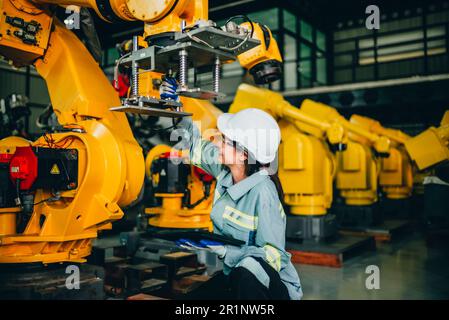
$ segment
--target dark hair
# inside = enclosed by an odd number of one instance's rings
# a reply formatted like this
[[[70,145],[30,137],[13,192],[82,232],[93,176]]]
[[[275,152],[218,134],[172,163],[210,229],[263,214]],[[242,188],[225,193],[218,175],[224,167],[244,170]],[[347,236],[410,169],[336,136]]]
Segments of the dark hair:
[[[253,159],[250,162],[250,156],[248,153],[248,157],[245,161],[245,173],[247,177],[269,166],[269,164],[264,165],[257,161]],[[275,173],[269,175],[269,176],[271,180],[274,184],[276,188],[278,195],[280,201],[285,211],[284,192],[278,174],[277,170]]]
[[[245,161],[245,173],[247,177],[261,170],[261,169],[268,168],[270,164],[262,164],[256,160],[252,154],[245,148],[235,141],[231,140],[235,148],[240,151],[246,153],[247,157]],[[280,201],[284,210],[286,209],[284,198],[284,192],[277,171],[269,175],[270,179],[274,184],[276,188],[278,195]]]

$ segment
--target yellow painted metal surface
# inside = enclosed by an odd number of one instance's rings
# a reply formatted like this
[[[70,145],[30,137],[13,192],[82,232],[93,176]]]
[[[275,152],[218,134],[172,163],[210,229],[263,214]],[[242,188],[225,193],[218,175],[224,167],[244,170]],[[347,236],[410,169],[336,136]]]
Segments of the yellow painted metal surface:
[[[50,29],[53,19],[47,7],[38,7],[25,0],[2,0],[0,3],[0,27],[0,55],[1,55],[13,61],[14,65],[19,66],[28,65],[37,58],[43,55],[47,47],[50,34]],[[36,45],[24,43],[15,33],[20,29],[6,22],[7,17],[20,17],[26,22],[34,21],[40,24],[41,28],[36,32]],[[24,8],[21,10],[18,8]]]
[[[21,211],[20,210],[19,208],[0,208],[0,236],[8,235],[12,235],[16,233],[16,229],[17,213]]]
[[[410,139],[405,142],[405,147],[410,156],[415,162],[420,170],[424,170],[449,159],[449,150],[448,146],[449,136],[449,124],[446,124],[439,127],[440,128],[431,127],[420,134]]]
[[[379,121],[358,115],[351,115],[350,122],[365,128],[371,132],[380,135],[388,137],[392,142],[389,154],[387,157],[381,157],[378,159],[379,173],[379,185],[385,194],[387,198],[394,199],[404,199],[409,197],[412,195],[413,185],[413,164],[404,147],[404,143],[411,137],[402,132],[403,131],[383,127]]]
[[[208,0],[180,0],[176,1],[172,0],[153,0],[149,1],[145,0],[131,0],[127,3],[128,9],[137,20],[141,20],[145,22],[144,29],[144,38],[157,34],[168,32],[174,32],[181,31],[181,21],[184,20],[187,27],[191,26],[198,20],[208,20]],[[161,13],[165,10],[169,10],[171,14],[167,15]],[[155,10],[153,9],[159,6],[160,10]]]
[[[378,172],[376,160],[369,146],[361,143],[349,140],[347,144],[347,149],[342,152],[337,152],[337,163],[336,186],[345,201],[346,205],[356,205],[354,206],[371,205],[377,201]]]
[[[183,206],[182,199],[185,193],[179,193],[175,194],[169,193],[155,193],[156,197],[162,198],[162,206],[156,207],[145,208],[145,213],[149,215],[149,225],[156,227],[163,228],[203,229],[207,229],[212,230],[212,223],[210,219],[210,213],[212,209],[214,190],[215,192],[215,182],[213,182],[210,191],[210,196],[193,208],[187,208]],[[157,145],[148,152],[146,159],[146,174],[154,183],[158,184],[159,178],[157,174],[152,174],[150,170],[152,162],[158,158],[161,154],[172,151],[172,148],[166,145]],[[193,166],[190,166],[190,173],[188,179],[188,188],[190,192],[190,202],[193,203],[204,197],[203,184],[195,174]],[[172,152],[178,153],[177,150]]]
[[[282,57],[279,50],[276,40],[272,35],[271,30],[267,29],[269,33],[269,43],[266,42],[263,31],[258,23],[253,23],[254,29],[252,38],[261,41],[261,45],[259,45],[254,48],[243,53],[238,56],[238,60],[241,66],[246,69],[249,70],[259,63],[264,62],[270,60],[274,60],[282,62]],[[251,31],[251,25],[247,22],[240,25]]]
[[[335,169],[334,158],[323,141],[313,136],[302,133],[292,124],[284,120],[278,121],[281,129],[282,141],[279,151],[279,176],[284,190],[285,198],[285,203],[290,206],[292,214],[305,215],[322,215],[326,213],[332,202],[332,190],[333,176]]]
[[[392,147],[389,156],[385,158],[380,158],[380,163],[379,184],[382,189],[388,198],[393,199],[404,199],[409,197],[412,195],[414,179],[413,176],[413,165],[404,147],[402,146],[395,147],[397,148]]]

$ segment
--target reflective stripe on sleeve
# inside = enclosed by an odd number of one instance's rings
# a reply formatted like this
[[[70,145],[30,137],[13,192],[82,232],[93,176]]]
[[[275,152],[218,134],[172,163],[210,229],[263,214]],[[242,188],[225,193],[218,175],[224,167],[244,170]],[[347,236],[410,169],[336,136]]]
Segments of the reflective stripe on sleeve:
[[[266,259],[268,262],[275,270],[280,271],[281,267],[281,256],[278,250],[274,247],[270,245],[266,245],[263,247],[265,251]]]

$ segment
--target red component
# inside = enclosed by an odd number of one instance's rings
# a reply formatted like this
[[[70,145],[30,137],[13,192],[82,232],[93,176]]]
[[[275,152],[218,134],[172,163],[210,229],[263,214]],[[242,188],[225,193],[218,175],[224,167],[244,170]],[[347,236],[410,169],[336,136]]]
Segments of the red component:
[[[206,172],[200,168],[195,166],[194,167],[194,172],[197,177],[202,181],[207,183],[212,182],[212,181],[214,178]]]
[[[4,154],[0,154],[0,163],[9,163],[13,156],[13,154],[10,154],[6,153]]]
[[[118,76],[117,83],[114,83],[114,80],[113,83],[114,87],[119,94],[119,97],[122,98],[127,96],[130,85],[129,77],[125,74],[121,74],[121,72]]]
[[[16,147],[16,150],[10,162],[9,171],[11,180],[15,185],[17,180],[20,180],[20,190],[27,190],[31,188],[37,177],[38,169],[38,160],[31,147]]]

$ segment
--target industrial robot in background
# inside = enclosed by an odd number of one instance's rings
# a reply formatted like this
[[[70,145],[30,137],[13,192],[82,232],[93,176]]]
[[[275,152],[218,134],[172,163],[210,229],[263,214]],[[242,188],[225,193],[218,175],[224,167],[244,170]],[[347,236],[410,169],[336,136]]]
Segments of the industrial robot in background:
[[[369,131],[386,136],[392,141],[392,146],[389,157],[379,158],[379,183],[387,199],[391,200],[390,203],[410,200],[412,193],[421,195],[424,192],[423,187],[428,186],[427,190],[442,187],[443,191],[449,179],[447,172],[447,161],[449,157],[448,140],[449,112],[446,112],[442,120],[439,128],[431,127],[415,137],[409,136],[400,131],[383,127],[378,121],[357,115],[353,115],[350,120],[353,123],[366,127]],[[391,209],[410,211],[410,208],[395,204]],[[445,206],[431,206],[440,208]],[[436,185],[431,182],[437,181]],[[438,178],[439,174],[443,179]],[[386,208],[382,207],[384,212]]]
[[[420,171],[440,165],[446,165],[449,159],[449,111],[446,111],[438,128],[431,127],[418,135],[407,140],[404,143],[406,149],[411,158],[417,166]]]
[[[285,196],[284,200],[290,212],[287,222],[287,237],[304,241],[320,241],[335,237],[337,233],[337,221],[335,215],[328,213],[333,201],[334,189],[334,180],[338,167],[338,154],[347,149],[347,145],[355,142],[350,142],[347,136],[351,133],[365,138],[378,153],[388,153],[390,143],[388,138],[373,134],[364,129],[349,122],[333,108],[310,100],[305,99],[299,108],[293,106],[283,98],[281,94],[242,83],[237,91],[234,101],[231,106],[229,112],[237,112],[246,108],[259,108],[269,113],[277,120],[281,130],[282,138],[279,150],[279,175],[284,191]],[[362,182],[366,181],[364,176]]]
[[[382,157],[378,158],[379,177],[379,186],[384,196],[380,202],[385,218],[410,218],[411,210],[411,196],[417,192],[414,188],[415,183],[421,175],[417,168],[413,163],[404,145],[407,140],[412,138],[398,129],[385,128],[376,120],[358,115],[351,115],[350,122],[364,127],[372,133],[382,135],[388,137],[392,143],[388,157]]]
[[[46,82],[54,112],[62,128],[59,132],[44,135],[33,142],[17,137],[8,137],[0,141],[0,172],[2,176],[0,191],[0,264],[61,263],[83,263],[91,252],[92,242],[100,230],[109,229],[112,222],[123,217],[122,208],[133,202],[138,196],[143,185],[145,168],[142,150],[135,139],[124,112],[140,113],[177,119],[192,114],[178,111],[183,102],[167,101],[151,94],[152,78],[149,73],[166,74],[178,69],[180,84],[179,95],[195,99],[216,98],[220,96],[218,80],[211,92],[189,86],[187,79],[188,69],[213,67],[217,81],[220,64],[234,61],[239,55],[244,62],[244,53],[261,45],[260,41],[252,38],[255,31],[251,22],[245,28],[230,22],[222,29],[208,19],[208,2],[201,0],[158,0],[150,1],[126,0],[96,2],[89,0],[5,0],[0,3],[0,8],[3,13],[0,17],[0,54],[18,67],[33,65]],[[143,21],[145,34],[133,38],[133,51],[118,62],[131,67],[131,93],[121,101],[99,66],[79,39],[53,16],[54,5],[66,6],[71,4],[91,8],[105,21]],[[274,62],[266,61],[262,60],[253,65],[241,63],[255,73],[269,74],[279,69]]]

